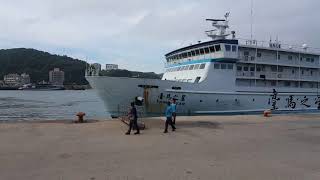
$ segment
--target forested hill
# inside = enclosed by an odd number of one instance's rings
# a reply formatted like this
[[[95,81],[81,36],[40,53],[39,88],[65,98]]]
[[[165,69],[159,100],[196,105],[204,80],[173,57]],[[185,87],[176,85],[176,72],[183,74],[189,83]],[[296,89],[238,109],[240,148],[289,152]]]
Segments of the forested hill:
[[[15,49],[4,49],[0,50],[0,80],[3,80],[3,76],[7,74],[14,73],[20,74],[25,73],[29,74],[33,83],[36,83],[44,80],[48,82],[49,76],[49,71],[55,68],[59,68],[65,72],[65,80],[64,84],[74,84],[83,85],[88,84],[85,77],[86,62],[76,59],[71,58],[66,56],[55,55],[45,52],[36,50],[34,49],[19,48]],[[160,79],[162,75],[149,72],[149,73],[124,70],[113,70],[109,71],[102,71],[100,74],[104,76],[127,77],[134,77],[145,78]]]
[[[65,56],[54,55],[46,52],[40,51],[33,49],[18,48],[16,49],[4,49],[0,50],[0,80],[2,80],[4,75],[11,73],[16,73],[20,74],[25,73],[29,74],[31,78],[31,81],[35,83],[43,80],[48,81],[49,77],[49,71],[55,68],[59,68],[65,72],[65,84],[87,84],[84,75],[85,74],[86,62]]]

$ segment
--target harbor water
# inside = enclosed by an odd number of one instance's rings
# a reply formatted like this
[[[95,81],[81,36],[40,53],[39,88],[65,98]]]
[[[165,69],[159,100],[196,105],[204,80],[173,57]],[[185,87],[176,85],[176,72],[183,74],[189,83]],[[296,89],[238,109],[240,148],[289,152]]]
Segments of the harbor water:
[[[76,91],[71,91],[65,90],[67,91],[0,91],[0,121],[20,121],[43,120],[68,120],[75,119],[75,114],[80,111],[87,113],[85,118],[92,119],[108,119],[110,116],[106,111],[105,107],[103,103],[96,94],[94,90]]]

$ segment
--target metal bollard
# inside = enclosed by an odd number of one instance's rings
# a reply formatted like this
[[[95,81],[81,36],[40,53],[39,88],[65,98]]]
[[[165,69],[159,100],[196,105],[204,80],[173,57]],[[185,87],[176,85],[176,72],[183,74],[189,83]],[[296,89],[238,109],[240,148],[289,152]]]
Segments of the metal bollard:
[[[84,121],[84,116],[87,115],[83,112],[79,112],[75,115],[78,116],[78,120],[77,123],[83,123]]]
[[[270,117],[272,112],[270,111],[272,110],[266,110],[263,112],[265,118],[266,117]]]

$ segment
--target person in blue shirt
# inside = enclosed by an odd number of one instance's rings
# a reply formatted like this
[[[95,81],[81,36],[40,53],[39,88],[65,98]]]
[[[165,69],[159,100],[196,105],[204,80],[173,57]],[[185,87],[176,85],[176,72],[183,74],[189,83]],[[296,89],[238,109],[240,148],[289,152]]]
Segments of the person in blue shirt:
[[[164,133],[167,133],[168,131],[168,125],[170,124],[172,128],[172,131],[175,131],[176,128],[172,122],[172,114],[173,112],[172,107],[170,102],[168,102],[167,105],[165,113],[166,116],[165,129]]]
[[[172,122],[175,126],[176,120],[176,107],[177,107],[176,103],[176,99],[173,99],[172,104],[171,102],[172,112]]]
[[[137,131],[133,134],[140,134],[139,126],[138,125],[137,121],[138,115],[137,117],[137,112],[134,102],[132,102],[131,105],[131,107],[129,115],[130,120],[129,129],[126,133],[126,135],[130,135],[131,131],[133,127],[134,125]]]

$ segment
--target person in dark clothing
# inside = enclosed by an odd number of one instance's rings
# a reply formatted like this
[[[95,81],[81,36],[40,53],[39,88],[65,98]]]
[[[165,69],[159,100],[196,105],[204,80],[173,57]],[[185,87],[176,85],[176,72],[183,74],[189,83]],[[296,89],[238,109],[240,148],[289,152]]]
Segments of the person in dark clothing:
[[[166,116],[165,129],[164,133],[167,133],[168,131],[168,125],[170,124],[172,128],[172,131],[175,131],[176,128],[172,122],[172,114],[173,112],[172,107],[170,101],[169,103],[168,101],[167,106],[165,113]]]
[[[133,134],[140,134],[140,132],[137,120],[138,116],[137,118],[137,112],[134,102],[132,102],[131,105],[131,107],[129,115],[130,121],[129,125],[129,129],[126,133],[126,135],[130,135],[132,128],[135,127],[137,131]]]

